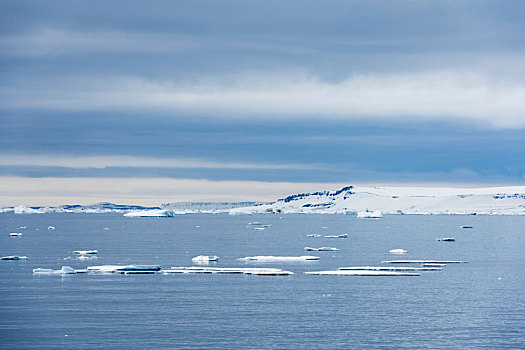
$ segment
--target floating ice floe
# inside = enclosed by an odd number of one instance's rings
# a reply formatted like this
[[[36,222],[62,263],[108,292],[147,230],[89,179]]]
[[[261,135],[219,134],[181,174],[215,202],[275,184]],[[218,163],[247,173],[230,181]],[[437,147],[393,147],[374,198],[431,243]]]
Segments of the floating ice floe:
[[[258,230],[264,230],[267,228],[263,227],[256,227],[253,229]]]
[[[110,273],[131,274],[135,274],[154,273],[161,270],[161,267],[157,265],[102,265],[98,266],[91,266],[87,267],[88,272],[99,273]]]
[[[9,233],[8,236],[13,237],[20,237],[24,235],[22,233],[12,232],[13,233]]]
[[[5,257],[0,257],[0,260],[25,260],[29,258],[26,256],[3,256]]]
[[[41,214],[45,212],[46,211],[30,208],[23,205],[19,205],[13,209],[13,212],[16,214]]]
[[[459,227],[462,229],[467,229],[474,228],[472,227],[474,226],[464,225]]]
[[[445,267],[446,265],[447,264],[433,263],[424,263],[420,266],[425,267],[436,267],[440,268],[441,267]]]
[[[348,235],[346,234],[342,234],[340,235],[326,235],[323,237],[328,238],[348,238]]]
[[[453,238],[437,238],[436,241],[451,242],[455,241],[457,239]]]
[[[33,274],[48,275],[55,275],[72,274],[76,274],[77,272],[72,268],[68,266],[61,266],[63,267],[59,270],[55,270],[51,269],[39,268],[33,269]]]
[[[338,269],[341,270],[361,270],[382,271],[439,271],[443,269],[439,267],[404,267],[376,266],[355,266],[353,267],[342,267]]]
[[[389,253],[392,254],[406,254],[407,252],[406,250],[402,249],[393,249],[389,250]]]
[[[192,260],[193,262],[198,263],[207,263],[211,261],[218,261],[220,257],[216,256],[212,256],[198,255],[200,256],[193,257]]]
[[[246,257],[237,259],[237,260],[251,262],[272,262],[293,261],[312,261],[317,260],[321,257],[313,256],[248,256],[250,257]]]
[[[460,263],[468,263],[467,261],[463,261],[445,260],[391,260],[387,261],[382,261],[382,263],[403,264],[417,263],[418,264],[439,264]]]
[[[307,234],[307,237],[321,237],[321,235],[319,234]]]
[[[53,226],[48,226],[47,229],[50,230],[54,230],[57,228]]]
[[[173,267],[170,269],[160,271],[164,274],[231,274],[261,275],[279,276],[288,275],[293,275],[293,272],[275,268],[224,268],[202,267]]]
[[[328,275],[349,276],[420,276],[420,273],[402,272],[386,271],[364,270],[329,270],[325,271],[318,271],[304,272],[305,274],[310,275]]]
[[[98,254],[98,250],[77,250],[72,252],[74,253],[72,254],[83,255],[93,255]]]
[[[150,210],[144,210],[132,211],[125,214],[123,215],[126,217],[173,217],[176,215],[182,215],[187,213],[183,211],[170,210],[164,209],[152,209]]]
[[[76,259],[82,261],[89,260],[93,260],[98,259],[98,256],[94,255],[81,255],[77,257],[76,258]]]
[[[357,217],[360,218],[383,218],[382,212],[380,210],[374,211],[370,211],[366,210],[368,211],[362,211],[357,213]]]
[[[310,247],[304,247],[304,250],[307,251],[339,251],[340,249],[333,247],[322,247],[318,248]]]

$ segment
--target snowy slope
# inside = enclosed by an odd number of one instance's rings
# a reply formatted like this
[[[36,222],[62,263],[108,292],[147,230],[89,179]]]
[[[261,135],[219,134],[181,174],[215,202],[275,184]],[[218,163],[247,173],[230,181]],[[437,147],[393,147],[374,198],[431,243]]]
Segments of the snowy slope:
[[[293,195],[280,199],[273,203],[243,208],[237,208],[230,211],[230,215],[257,213],[325,213],[329,214],[344,213],[356,213],[366,211],[380,211],[385,214],[472,214],[525,215],[525,186],[481,188],[440,188],[418,187],[373,187],[349,186],[336,191],[328,191]]]

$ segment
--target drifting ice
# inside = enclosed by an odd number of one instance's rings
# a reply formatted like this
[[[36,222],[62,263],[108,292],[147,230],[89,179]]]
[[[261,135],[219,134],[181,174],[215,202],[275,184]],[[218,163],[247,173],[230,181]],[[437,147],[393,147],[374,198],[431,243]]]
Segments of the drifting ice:
[[[339,251],[340,249],[333,247],[322,247],[318,248],[308,247],[304,247],[304,250],[307,251]]]
[[[342,234],[340,235],[326,235],[323,237],[328,238],[348,238],[348,235],[346,234]]]
[[[74,253],[72,254],[85,255],[91,255],[98,254],[98,250],[77,250],[72,252]]]
[[[3,256],[5,257],[0,257],[0,260],[25,260],[29,258],[26,256]]]
[[[250,257],[246,257],[237,259],[237,260],[251,262],[266,262],[287,261],[310,261],[317,260],[321,257],[313,256],[248,256]]]
[[[357,213],[357,217],[360,218],[383,218],[382,212],[378,210],[376,211],[362,211]]]
[[[57,275],[70,274],[76,274],[76,271],[72,268],[68,266],[64,266],[59,270],[47,269],[43,268],[39,268],[33,269],[33,274]]]
[[[352,276],[421,276],[417,273],[402,272],[384,271],[362,270],[334,270],[332,271],[320,271],[304,272],[305,274],[310,275],[331,275]]]
[[[9,233],[9,236],[14,237],[20,237],[24,235],[21,233],[11,232],[13,233]]]
[[[285,271],[280,269],[272,268],[220,268],[198,267],[172,267],[172,269],[160,271],[164,274],[178,273],[183,274],[236,274],[259,275],[270,275],[274,276],[289,275],[293,275],[294,273],[290,271]]]
[[[341,270],[360,270],[383,271],[438,271],[442,270],[442,268],[436,267],[391,267],[383,266],[379,267],[371,266],[359,266],[355,267],[342,267],[338,269]]]
[[[391,254],[406,254],[407,252],[406,250],[402,249],[393,249],[388,252]]]
[[[220,257],[216,256],[210,256],[198,255],[200,256],[193,257],[192,260],[193,262],[198,263],[207,263],[211,261],[218,261]]]
[[[403,264],[415,263],[422,264],[439,264],[460,263],[467,263],[467,261],[459,261],[439,260],[392,260],[388,261],[382,261],[382,263]]]

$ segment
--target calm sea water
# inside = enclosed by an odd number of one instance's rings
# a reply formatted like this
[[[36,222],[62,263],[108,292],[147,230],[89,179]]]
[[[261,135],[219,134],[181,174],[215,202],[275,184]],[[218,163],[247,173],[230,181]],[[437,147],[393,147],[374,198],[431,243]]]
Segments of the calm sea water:
[[[466,349],[525,348],[525,258],[525,217],[455,216],[388,216],[380,220],[364,219],[343,215],[264,215],[242,216],[214,215],[185,215],[172,218],[128,218],[115,214],[61,214],[27,215],[0,214],[0,255],[28,255],[28,261],[0,261],[0,348],[9,349],[260,349],[359,349]],[[220,267],[251,266],[276,267],[294,271],[296,275],[280,277],[232,275],[102,275],[32,276],[32,269],[38,267],[59,269],[63,264],[78,268],[103,264],[158,264],[164,267],[191,265],[191,257],[202,254],[220,255]],[[382,260],[395,258],[468,260],[469,264],[450,265],[440,272],[423,273],[421,277],[373,277],[309,276],[302,272],[356,265],[379,265]],[[245,264],[234,259],[249,255],[304,255],[321,255],[320,261],[304,263]],[[79,249],[99,249],[99,259],[91,261],[63,260]],[[342,249],[337,252],[303,252],[305,246],[334,246]],[[349,239],[308,238],[310,232],[324,235],[348,233]],[[259,232],[246,224],[252,220],[273,225],[267,230]],[[405,248],[409,253],[398,257],[387,252],[394,248]],[[437,237],[456,237],[456,243],[435,242]],[[8,232],[24,232],[21,238],[8,237]],[[459,225],[473,225],[474,229],[460,229]],[[49,225],[55,226],[57,230],[46,230]]]

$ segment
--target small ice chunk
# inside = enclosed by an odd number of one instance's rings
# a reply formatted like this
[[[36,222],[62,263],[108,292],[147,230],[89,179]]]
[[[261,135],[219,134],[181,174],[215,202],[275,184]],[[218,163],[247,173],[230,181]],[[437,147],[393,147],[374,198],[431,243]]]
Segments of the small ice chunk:
[[[307,234],[307,237],[321,237],[321,235],[319,234]]]
[[[72,252],[74,253],[72,254],[83,255],[91,255],[98,254],[98,250],[77,250]]]
[[[362,211],[357,213],[357,217],[360,218],[383,218],[382,212],[379,210],[375,211],[371,211],[367,210],[368,211]]]
[[[43,268],[39,268],[33,269],[33,274],[55,275],[72,274],[76,274],[76,271],[72,268],[68,266],[62,266],[61,270],[56,270]]]
[[[310,275],[329,275],[350,276],[420,276],[420,273],[406,272],[383,271],[369,270],[329,270],[325,271],[318,271],[304,272],[305,274]]]
[[[48,226],[47,229],[50,230],[54,230],[57,228],[53,226]]]
[[[392,254],[406,254],[407,252],[406,250],[402,249],[393,249],[389,250],[389,253]]]
[[[19,237],[23,236],[23,234],[18,232],[13,232],[8,234],[10,235],[8,236],[13,237]]]
[[[473,226],[467,225],[463,225],[459,227],[462,229],[468,229],[473,228]]]
[[[455,241],[455,238],[437,238],[436,241],[451,242]]]
[[[29,258],[26,256],[3,256],[5,257],[0,257],[0,260],[25,260]]]
[[[307,251],[339,251],[340,249],[333,247],[322,247],[318,248],[308,247],[304,247],[304,250]]]
[[[340,235],[326,235],[323,237],[328,238],[348,238],[348,235],[346,234],[342,234]]]
[[[313,256],[247,256],[249,257],[240,258],[236,260],[251,262],[266,262],[287,261],[310,261],[317,260],[321,257]]]
[[[460,263],[467,263],[467,261],[444,260],[390,260],[388,261],[382,261],[382,263],[401,264],[417,263],[420,264],[439,264]]]
[[[256,227],[253,229],[258,230],[264,230],[267,228],[263,227]]]
[[[216,256],[212,256],[198,255],[200,256],[193,257],[192,260],[193,262],[200,263],[206,263],[212,261],[218,261],[220,257]]]

